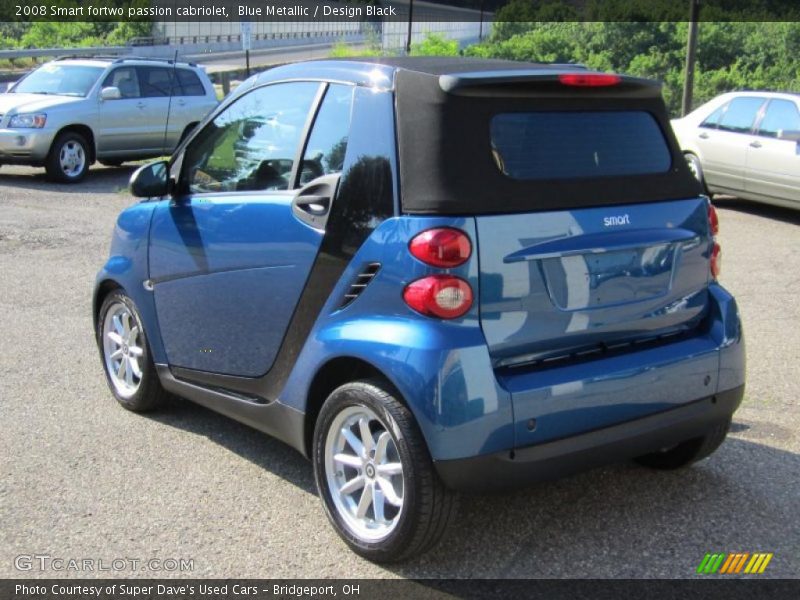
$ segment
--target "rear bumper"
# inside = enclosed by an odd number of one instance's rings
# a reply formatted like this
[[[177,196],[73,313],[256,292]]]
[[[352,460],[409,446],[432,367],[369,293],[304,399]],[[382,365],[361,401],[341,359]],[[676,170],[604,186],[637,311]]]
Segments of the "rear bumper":
[[[745,388],[740,386],[666,411],[566,438],[508,451],[462,459],[435,461],[436,468],[445,485],[453,489],[463,491],[482,491],[519,487],[539,481],[554,479],[601,465],[625,460],[677,444],[703,435],[713,426],[730,418],[742,401]]]

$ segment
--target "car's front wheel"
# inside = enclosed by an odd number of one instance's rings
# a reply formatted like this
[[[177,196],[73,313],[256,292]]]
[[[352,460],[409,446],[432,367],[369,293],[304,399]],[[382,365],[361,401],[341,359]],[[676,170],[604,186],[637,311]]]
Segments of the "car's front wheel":
[[[457,496],[444,487],[436,473],[419,429],[412,415],[382,381],[369,380],[346,384],[336,389],[328,398],[322,408],[316,424],[313,443],[313,457],[316,483],[328,517],[339,535],[357,554],[376,562],[390,562],[404,559],[425,551],[440,539],[455,516]]]
[[[151,356],[143,324],[135,304],[122,290],[115,290],[108,295],[102,303],[96,327],[98,344],[108,385],[117,401],[128,410],[140,412],[156,409],[165,403],[169,395],[162,387]]]
[[[49,178],[54,181],[69,183],[80,182],[86,175],[89,168],[89,148],[86,139],[78,133],[68,131],[57,136],[52,145],[45,162],[45,169]]]

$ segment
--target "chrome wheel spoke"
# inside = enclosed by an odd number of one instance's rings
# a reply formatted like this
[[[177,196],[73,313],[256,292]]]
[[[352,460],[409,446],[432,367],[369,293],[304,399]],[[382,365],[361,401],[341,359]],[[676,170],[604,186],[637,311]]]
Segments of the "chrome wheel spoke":
[[[353,434],[349,427],[344,427],[341,431],[342,435],[347,442],[357,455],[363,458],[365,455],[364,446],[355,434]]]
[[[123,342],[123,340],[120,334],[115,331],[114,331],[107,333],[107,337],[115,344],[120,347],[122,346]]]
[[[109,359],[116,360],[123,356],[123,352],[121,348],[117,348],[114,352],[109,355]]]
[[[125,381],[127,385],[132,387],[134,384],[133,377],[134,375],[130,359],[126,358],[123,362],[126,363],[125,372]]]
[[[395,462],[393,463],[388,463],[380,464],[376,466],[378,473],[384,476],[402,475],[402,464]]]
[[[117,377],[121,380],[125,379],[126,375],[127,367],[127,361],[124,357],[120,362],[116,373]]]
[[[139,357],[143,356],[143,352],[142,348],[135,346],[129,346],[129,353],[130,355],[135,357]]]
[[[397,494],[391,482],[383,477],[378,477],[376,480],[380,489],[382,498],[384,497],[391,504],[396,507],[400,507],[402,504],[402,499]]]
[[[376,463],[382,463],[385,459],[387,446],[391,440],[391,436],[388,432],[384,431],[378,438],[375,449],[374,459]],[[380,464],[378,467],[380,468]]]
[[[364,486],[356,511],[356,516],[361,519],[365,517],[368,510],[373,501],[374,484],[371,483]]]
[[[349,495],[362,488],[365,484],[364,478],[361,476],[357,476],[350,480],[344,485],[339,490],[340,494],[345,495]]]
[[[384,508],[384,496],[382,491],[379,487],[374,487],[373,492],[373,498],[372,500],[374,519],[377,523],[385,523]]]
[[[375,443],[368,422],[366,418],[361,418],[358,423],[360,435],[364,450],[365,455],[369,454],[373,450]]]
[[[137,379],[141,379],[142,373],[137,360],[135,358],[128,356],[129,364],[129,368]]]
[[[359,469],[363,466],[363,461],[359,457],[348,454],[338,453],[333,458],[334,461],[340,464]]]

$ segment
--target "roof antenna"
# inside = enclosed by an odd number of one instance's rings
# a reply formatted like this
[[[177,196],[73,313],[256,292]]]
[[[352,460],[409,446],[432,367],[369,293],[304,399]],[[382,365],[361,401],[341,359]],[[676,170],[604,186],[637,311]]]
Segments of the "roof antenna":
[[[167,143],[168,131],[174,87],[177,85],[177,66],[178,50],[176,49],[174,53],[172,79],[171,77],[169,94],[168,107],[165,124],[162,148],[162,153],[167,150]]]

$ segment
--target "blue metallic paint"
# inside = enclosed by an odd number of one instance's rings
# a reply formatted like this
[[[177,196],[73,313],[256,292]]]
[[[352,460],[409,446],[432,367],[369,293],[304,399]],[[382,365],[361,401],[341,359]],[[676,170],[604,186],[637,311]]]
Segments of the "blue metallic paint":
[[[155,283],[155,299],[169,365],[205,371],[251,377],[264,375],[271,367],[320,245],[323,233],[296,219],[291,210],[292,193],[200,194],[179,200],[158,202],[153,219],[150,254],[150,276]]]

